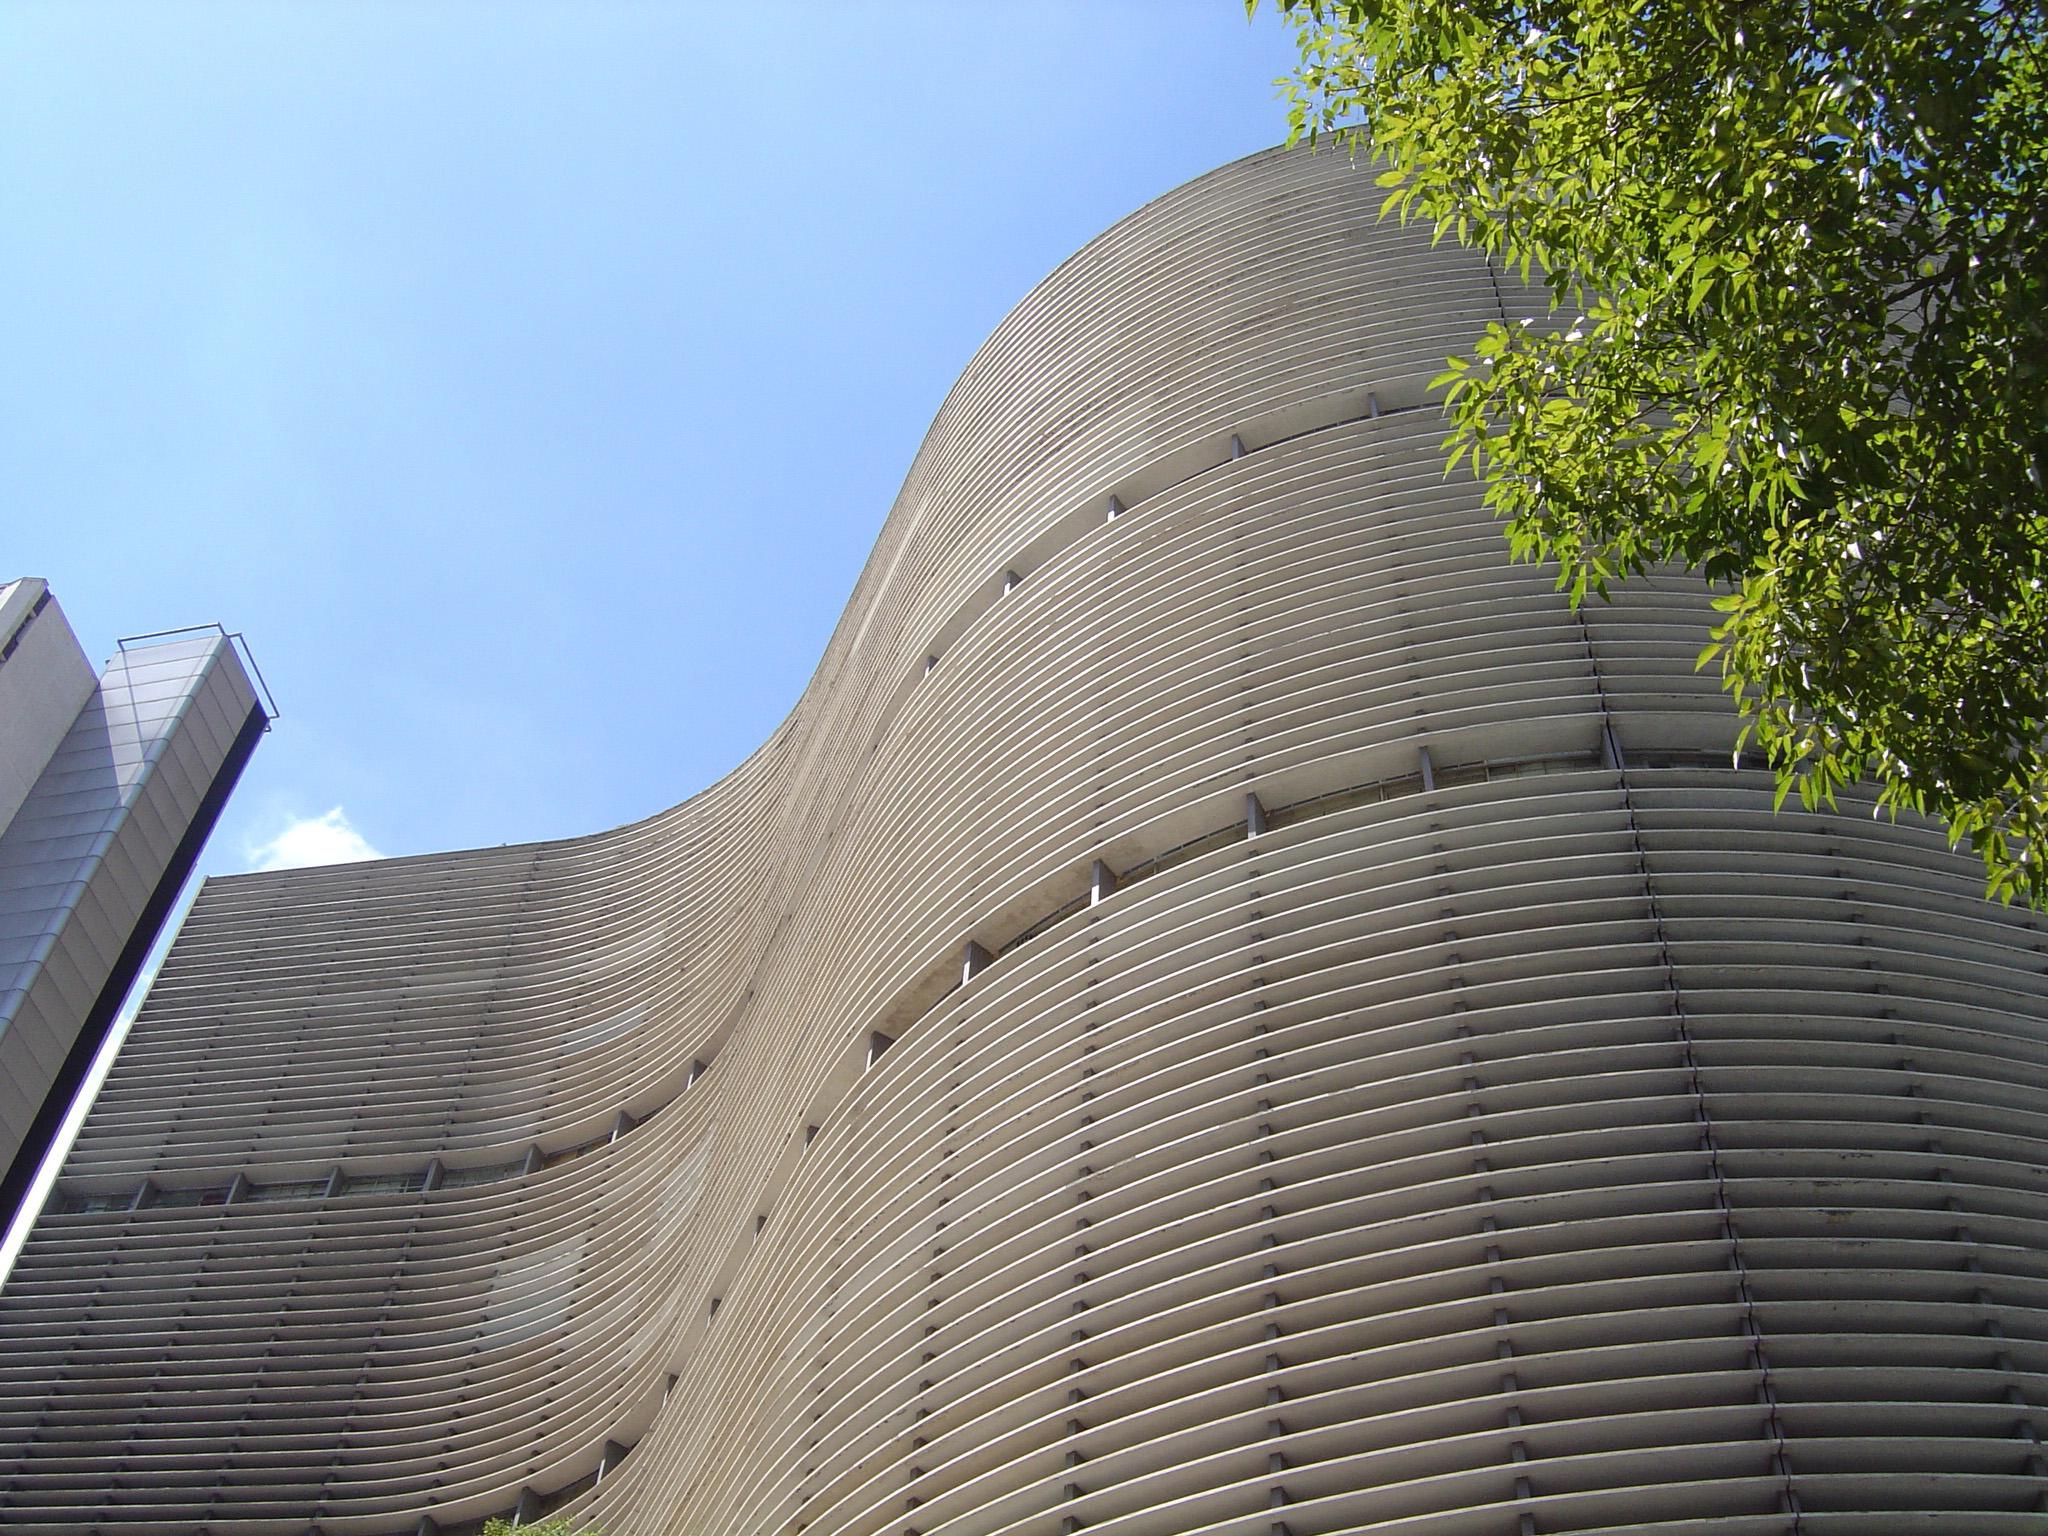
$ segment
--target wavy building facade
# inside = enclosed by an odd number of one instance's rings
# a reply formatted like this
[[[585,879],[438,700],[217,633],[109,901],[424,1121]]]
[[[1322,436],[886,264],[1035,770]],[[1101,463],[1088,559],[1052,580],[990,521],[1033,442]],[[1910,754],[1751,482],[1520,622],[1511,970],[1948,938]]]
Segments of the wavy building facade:
[[[1710,611],[1697,584],[1658,577],[1575,615],[1542,568],[1511,565],[1472,485],[1443,475],[1426,381],[1489,318],[1533,307],[1478,259],[1378,220],[1370,172],[1337,157],[1269,152],[1150,204],[1058,268],[992,336],[940,411],[811,686],[774,737],[728,779],[646,822],[575,840],[208,883],[0,1301],[0,1523],[23,1532],[369,1536],[544,1514],[624,1536],[934,1536],[1906,1532],[2041,1532],[2048,1363],[2048,940],[2037,917],[1985,904],[1978,871],[1925,826],[1772,810],[1768,776],[1730,766],[1731,712],[1694,661]]]

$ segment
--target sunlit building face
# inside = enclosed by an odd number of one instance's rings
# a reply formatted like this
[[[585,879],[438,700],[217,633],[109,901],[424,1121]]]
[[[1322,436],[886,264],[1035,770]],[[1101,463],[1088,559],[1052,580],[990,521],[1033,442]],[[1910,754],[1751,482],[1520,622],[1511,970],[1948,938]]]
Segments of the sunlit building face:
[[[1044,280],[973,359],[935,421],[813,681],[775,735],[725,781],[646,821],[572,840],[214,881],[203,892],[0,1303],[0,1521],[27,1530],[390,1533],[543,1517],[617,1533],[1090,1534],[2037,1531],[2048,1311],[2048,1032],[2039,920],[1981,901],[1979,868],[1926,826],[1871,817],[1868,800],[1773,816],[1769,774],[1733,759],[1737,720],[1696,659],[1713,613],[1703,585],[1660,573],[1575,612],[1544,568],[1514,564],[1468,479],[1444,472],[1430,379],[1493,318],[1548,320],[1543,300],[1423,229],[1380,222],[1370,166],[1277,151],[1219,169],[1120,222]]]

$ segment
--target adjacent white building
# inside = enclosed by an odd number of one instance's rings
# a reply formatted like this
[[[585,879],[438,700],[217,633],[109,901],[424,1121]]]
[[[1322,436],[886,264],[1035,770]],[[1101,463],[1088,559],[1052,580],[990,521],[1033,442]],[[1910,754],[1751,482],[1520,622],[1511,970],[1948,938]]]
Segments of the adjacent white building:
[[[0,586],[0,1170],[0,1225],[12,1217],[268,718],[230,639],[215,628],[128,644],[96,675],[44,580],[25,577]]]

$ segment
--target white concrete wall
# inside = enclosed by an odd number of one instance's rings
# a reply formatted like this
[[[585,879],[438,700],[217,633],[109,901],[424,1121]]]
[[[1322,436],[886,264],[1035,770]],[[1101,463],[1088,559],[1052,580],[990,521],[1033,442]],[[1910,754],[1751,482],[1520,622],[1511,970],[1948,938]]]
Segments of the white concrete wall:
[[[66,622],[54,595],[37,610],[48,589],[39,578],[22,578],[0,588],[0,648],[14,647],[0,662],[0,829],[8,824],[96,686],[95,672]]]

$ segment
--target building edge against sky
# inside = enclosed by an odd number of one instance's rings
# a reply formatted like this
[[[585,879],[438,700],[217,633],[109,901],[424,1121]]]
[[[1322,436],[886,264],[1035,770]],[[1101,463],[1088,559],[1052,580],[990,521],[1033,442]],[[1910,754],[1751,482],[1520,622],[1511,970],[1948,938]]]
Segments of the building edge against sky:
[[[0,1171],[0,1228],[13,1218],[268,718],[230,638],[217,628],[127,641],[97,677],[44,580],[24,577],[0,586]]]
[[[672,811],[586,838],[208,882],[173,948],[0,1301],[0,1521],[23,1532],[391,1533],[550,1513],[609,1532],[1096,1533],[2036,1532],[2048,1507],[2047,940],[2038,915],[1985,904],[1978,869],[1923,824],[1772,809],[1769,774],[1729,764],[1736,723],[1712,678],[1694,672],[1710,594],[1667,573],[1575,614],[1542,568],[1512,565],[1470,482],[1444,475],[1427,379],[1489,319],[1543,311],[1474,255],[1380,221],[1369,166],[1270,151],[1162,196],[1066,261],[995,331],[942,407],[805,697],[747,764]]]

